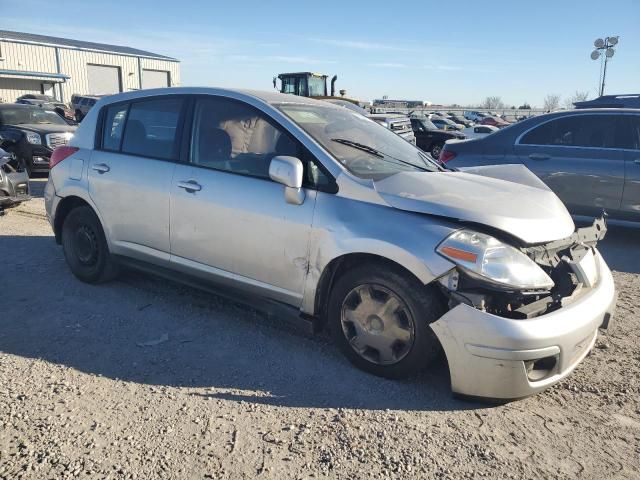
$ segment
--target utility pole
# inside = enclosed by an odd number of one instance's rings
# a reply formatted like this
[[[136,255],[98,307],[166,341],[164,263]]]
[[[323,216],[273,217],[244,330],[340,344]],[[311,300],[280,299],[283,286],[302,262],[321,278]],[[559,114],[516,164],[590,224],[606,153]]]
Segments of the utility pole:
[[[592,60],[598,60],[603,54],[603,66],[601,63],[601,76],[599,80],[599,96],[603,96],[604,94],[606,75],[608,60],[614,56],[615,52],[614,47],[619,43],[619,36],[610,36],[603,39],[599,38],[594,41],[594,47],[595,47],[590,56]]]

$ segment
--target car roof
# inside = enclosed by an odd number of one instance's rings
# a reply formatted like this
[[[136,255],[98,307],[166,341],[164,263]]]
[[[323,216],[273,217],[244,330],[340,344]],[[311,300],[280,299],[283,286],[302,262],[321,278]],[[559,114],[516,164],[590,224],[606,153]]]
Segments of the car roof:
[[[264,91],[245,89],[234,89],[210,87],[168,87],[164,88],[149,89],[120,93],[100,98],[103,105],[141,98],[165,95],[225,95],[253,97],[269,104],[280,104],[284,103],[323,106],[330,108],[343,108],[331,103],[306,97],[298,96],[291,94],[285,94],[273,91]]]

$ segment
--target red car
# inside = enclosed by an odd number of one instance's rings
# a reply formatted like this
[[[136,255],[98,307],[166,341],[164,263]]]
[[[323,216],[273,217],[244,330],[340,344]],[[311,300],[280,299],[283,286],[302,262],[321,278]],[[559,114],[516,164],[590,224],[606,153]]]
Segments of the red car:
[[[480,121],[479,124],[482,125],[489,125],[494,126],[498,128],[502,128],[507,126],[511,124],[497,117],[486,117]]]

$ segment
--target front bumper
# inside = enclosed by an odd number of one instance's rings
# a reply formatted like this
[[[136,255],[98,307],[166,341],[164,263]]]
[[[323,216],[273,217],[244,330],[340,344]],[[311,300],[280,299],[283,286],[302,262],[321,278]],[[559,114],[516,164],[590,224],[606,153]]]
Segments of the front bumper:
[[[588,353],[596,341],[599,326],[608,324],[615,308],[616,294],[611,271],[597,251],[595,256],[598,272],[598,280],[595,286],[583,292],[572,302],[553,312],[530,319],[510,319],[487,313],[465,304],[459,304],[431,325],[445,351],[449,366],[453,392],[462,395],[495,399],[513,399],[525,397],[544,390],[569,375]],[[534,360],[552,366],[546,373],[532,375],[530,369]]]
[[[0,207],[8,207],[31,199],[29,192],[29,180],[27,172],[14,172],[10,173],[3,171],[0,174]]]

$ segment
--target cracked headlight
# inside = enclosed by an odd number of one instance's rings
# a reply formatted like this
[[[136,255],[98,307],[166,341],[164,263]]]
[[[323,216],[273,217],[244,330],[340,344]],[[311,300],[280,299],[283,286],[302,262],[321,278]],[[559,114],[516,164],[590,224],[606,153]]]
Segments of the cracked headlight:
[[[42,143],[41,137],[38,133],[32,132],[25,132],[26,140],[27,138],[28,143],[36,145],[41,145]]]
[[[500,285],[517,289],[536,290],[548,290],[554,286],[553,280],[531,259],[515,248],[502,242],[491,236],[470,230],[458,230],[448,237],[435,249],[438,253],[458,265],[473,276],[480,277]]]

